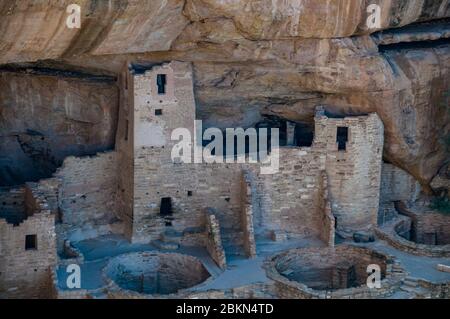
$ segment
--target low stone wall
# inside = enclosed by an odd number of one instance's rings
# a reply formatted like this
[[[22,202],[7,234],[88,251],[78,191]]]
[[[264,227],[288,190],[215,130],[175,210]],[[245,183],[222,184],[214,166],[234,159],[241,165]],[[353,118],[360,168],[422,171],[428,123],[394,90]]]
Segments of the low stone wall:
[[[276,174],[262,175],[259,167],[248,167],[254,177],[252,181],[253,199],[253,217],[256,233],[261,234],[273,232],[282,234],[283,233],[292,238],[320,238],[322,230],[323,198],[321,181],[322,173],[325,169],[325,155],[320,148],[316,147],[280,147],[279,170]]]
[[[428,293],[427,297],[431,299],[449,299],[450,297],[450,282],[444,283],[439,283],[437,284],[422,280],[418,281],[420,287],[425,288],[428,292]]]
[[[409,217],[412,221],[410,240],[418,244],[435,245],[445,245],[450,244],[450,216],[434,211],[428,209],[418,208],[423,211],[416,211],[416,209],[409,208],[404,202],[399,201],[395,203],[395,207],[399,214]]]
[[[402,280],[406,275],[396,262],[393,256],[388,256],[366,248],[351,246],[338,246],[334,248],[314,248],[296,249],[288,251],[273,257],[267,260],[265,266],[266,272],[269,278],[275,281],[275,292],[279,298],[286,299],[357,299],[380,298],[389,296],[399,289]],[[305,284],[294,280],[290,280],[279,272],[280,262],[296,262],[296,258],[300,258],[306,261],[324,268],[329,260],[339,264],[339,260],[349,262],[353,261],[359,264],[355,272],[365,273],[366,267],[370,264],[378,264],[382,261],[383,265],[380,265],[384,274],[380,289],[370,289],[365,283],[357,287],[333,290],[329,289],[320,290],[312,289]],[[331,265],[336,268],[336,264]]]
[[[414,243],[414,242],[407,240],[399,235],[400,231],[406,229],[410,223],[410,221],[404,217],[403,218],[399,218],[383,225],[383,227],[375,229],[375,232],[378,238],[387,242],[392,246],[400,250],[414,255],[434,257],[450,257],[450,245],[434,246]]]
[[[65,160],[63,166],[55,173],[55,178],[60,179],[59,196],[61,222],[64,224],[65,238],[74,241],[95,237],[112,232],[120,231],[120,227],[117,226],[118,220],[115,214],[115,209],[117,190],[117,152],[106,152],[97,154],[96,156],[79,157],[69,157]]]
[[[0,219],[0,298],[49,298],[52,294],[52,283],[50,269],[56,265],[55,216],[49,208],[46,197],[46,192],[39,188],[37,183],[30,183],[26,185],[25,194],[25,203],[24,205],[27,217],[18,225],[9,224],[5,219]]]
[[[322,215],[322,220],[318,227],[322,227],[321,230],[320,237],[324,243],[326,243],[329,247],[333,247],[335,243],[335,218],[332,212],[330,199],[329,198],[328,183],[328,179],[325,171],[323,171],[321,178],[321,189],[320,193],[322,194],[321,207],[319,211]]]
[[[415,179],[415,178],[405,171],[389,163],[383,163],[381,175],[380,198],[380,207],[378,217],[378,224],[381,225],[391,220],[396,217],[396,213],[392,206],[394,201],[414,202],[420,193],[420,184]]]
[[[182,291],[176,294],[161,296],[139,294],[124,290],[118,289],[112,286],[106,287],[108,299],[188,299],[270,299],[276,298],[274,282],[269,282],[267,283],[261,283],[243,286],[229,289],[219,290],[195,291]]]
[[[247,171],[243,171],[242,175],[241,186],[242,194],[241,203],[242,207],[241,216],[241,223],[243,234],[243,246],[247,257],[252,258],[256,257],[256,247],[254,229],[253,217],[252,192],[251,179]]]
[[[209,253],[211,257],[221,269],[226,269],[226,258],[224,250],[222,243],[220,227],[219,222],[214,213],[216,212],[212,209],[207,209],[205,213],[206,225],[206,248]]]

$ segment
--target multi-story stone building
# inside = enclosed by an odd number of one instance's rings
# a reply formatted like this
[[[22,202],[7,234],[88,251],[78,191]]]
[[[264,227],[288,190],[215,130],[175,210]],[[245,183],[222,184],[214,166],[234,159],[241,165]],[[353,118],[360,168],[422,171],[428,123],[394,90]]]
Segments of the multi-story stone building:
[[[212,258],[222,268],[226,267],[226,256],[238,254],[254,258],[257,254],[257,245],[260,240],[287,241],[293,239],[334,247],[336,231],[343,238],[351,238],[355,232],[372,231],[377,225],[383,146],[383,124],[376,114],[345,117],[332,117],[325,107],[318,107],[315,118],[314,133],[308,146],[296,146],[298,140],[304,138],[293,123],[286,123],[285,146],[272,146],[270,156],[279,155],[279,169],[273,174],[262,174],[263,163],[239,163],[220,160],[209,162],[188,163],[180,158],[193,157],[202,151],[203,140],[196,124],[196,111],[192,71],[190,63],[174,62],[160,64],[132,63],[126,65],[119,82],[121,89],[121,101],[115,151],[81,159],[69,158],[53,177],[36,185],[40,189],[45,189],[45,199],[50,199],[50,209],[42,208],[18,227],[11,225],[5,215],[0,221],[1,234],[0,239],[0,265],[2,269],[0,280],[8,296],[14,293],[16,285],[18,292],[37,276],[24,267],[29,263],[36,265],[37,273],[51,272],[56,265],[56,252],[62,257],[70,241],[77,241],[112,233],[123,235],[132,243],[153,243],[158,247],[175,249],[180,245],[205,246]],[[180,137],[172,134],[179,127],[190,133],[188,155],[175,148]],[[8,280],[2,279],[11,267],[15,268],[17,277],[8,276]],[[27,202],[34,202],[40,195],[31,191]],[[173,246],[167,246],[167,238],[177,238]],[[35,206],[24,205],[24,211],[36,211]],[[29,234],[31,228],[38,230],[40,234]],[[23,284],[18,277],[30,279]],[[33,251],[28,250],[34,242]]]
[[[178,128],[186,128],[191,134],[194,154],[195,116],[195,102],[191,67],[188,63],[173,62],[157,66],[131,65],[123,72],[123,98],[117,140],[120,170],[119,187],[119,212],[122,219],[127,222],[129,238],[134,241],[146,241],[158,238],[162,232],[169,228],[180,232],[201,227],[204,208],[211,207],[218,211],[223,227],[230,231],[241,232],[240,222],[243,206],[241,180],[243,175],[248,174],[252,192],[254,226],[256,231],[262,230],[288,233],[294,236],[321,236],[325,211],[329,200],[338,231],[343,235],[350,236],[356,231],[373,229],[377,222],[383,143],[383,125],[376,114],[339,118],[328,117],[325,109],[319,109],[316,116],[315,136],[311,147],[297,147],[289,145],[280,148],[280,171],[272,176],[265,176],[258,172],[259,164],[215,163],[185,163],[173,160],[171,154],[176,142],[171,139],[172,132]],[[287,140],[295,141],[295,130],[289,130]]]

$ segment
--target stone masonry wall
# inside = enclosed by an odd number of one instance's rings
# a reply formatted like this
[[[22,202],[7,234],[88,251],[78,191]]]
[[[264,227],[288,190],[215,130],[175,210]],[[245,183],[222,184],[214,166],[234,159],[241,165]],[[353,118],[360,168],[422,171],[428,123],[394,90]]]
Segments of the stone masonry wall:
[[[193,143],[195,112],[192,72],[190,63],[172,62],[145,69],[131,69],[127,86],[133,88],[133,96],[128,98],[127,104],[134,104],[132,121],[121,118],[119,128],[128,127],[133,137],[134,160],[132,169],[133,182],[119,180],[121,191],[121,203],[127,203],[132,196],[132,241],[154,241],[166,230],[184,231],[202,227],[203,211],[206,207],[214,207],[224,235],[232,234],[234,241],[244,243],[246,220],[242,216],[242,170],[246,169],[251,172],[250,185],[254,233],[284,232],[292,237],[308,237],[321,238],[331,244],[333,220],[336,215],[338,231],[350,233],[373,228],[377,223],[383,140],[383,124],[376,114],[344,118],[328,118],[322,111],[316,118],[316,134],[312,148],[280,147],[280,171],[272,175],[259,174],[259,165],[239,164],[187,164],[181,161],[182,156],[191,155],[196,147]],[[191,133],[187,141],[192,147],[187,154],[173,152],[180,160],[173,161],[171,157],[174,146],[179,142],[171,140],[172,132],[178,128],[184,128]],[[336,132],[340,126],[349,127],[350,133],[346,151],[338,151]],[[172,207],[172,216],[160,216],[161,199],[170,199]],[[166,77],[164,94],[158,94],[158,79],[162,74]],[[119,167],[125,166],[124,171],[128,172],[130,165],[125,155],[119,158]],[[133,184],[132,194],[126,192],[125,187],[129,183]],[[327,172],[327,187],[323,185],[323,171]],[[332,213],[326,211],[327,201],[332,203]],[[130,145],[126,144],[119,154]]]
[[[116,206],[117,210],[117,214],[124,224],[124,233],[127,238],[131,239],[133,231],[133,216],[134,176],[134,129],[134,83],[132,75],[129,71],[130,65],[128,62],[119,78],[120,84],[120,98],[119,119],[116,137],[117,166],[118,190]]]
[[[176,144],[169,139],[174,128],[187,128],[190,132],[194,132],[195,106],[194,100],[191,68],[189,64],[171,63],[172,64],[155,67],[142,74],[135,74],[133,78],[134,94],[134,110],[132,131],[134,138],[134,152],[133,229],[133,241],[148,240],[156,239],[166,226],[165,218],[160,218],[159,213],[161,198],[170,197],[175,211],[173,224],[176,229],[181,231],[190,226],[200,226],[202,222],[202,207],[180,206],[182,202],[181,197],[185,198],[193,186],[197,182],[192,174],[193,167],[181,164],[175,165],[171,159],[171,149]],[[165,74],[167,82],[166,95],[158,95],[157,78],[158,74]],[[177,220],[183,220],[182,214],[190,225],[178,225]]]
[[[328,245],[329,247],[333,247],[335,243],[335,219],[331,209],[331,204],[329,200],[328,179],[325,171],[321,171],[321,186],[320,193],[322,197],[321,200],[321,205],[318,211],[321,215],[322,219],[319,225],[318,224],[319,228],[322,224],[320,237],[322,241]]]
[[[45,197],[45,193],[40,190],[34,182],[26,186],[26,201],[25,206],[29,210],[25,212],[28,216],[18,227],[8,223],[4,219],[0,219],[0,298],[46,298],[51,296],[52,286],[50,271],[56,264],[55,216],[51,211]],[[26,249],[26,235],[36,235],[36,247],[32,249]]]
[[[95,237],[113,231],[111,227],[118,221],[115,215],[115,208],[117,188],[117,152],[106,152],[90,157],[70,157],[65,160],[63,165],[54,176],[60,180],[59,197],[61,221],[66,227],[66,239],[73,241]]]
[[[450,216],[435,212],[428,212],[418,215],[416,228],[417,240],[418,243],[429,244],[446,245],[450,245]],[[430,236],[433,238],[430,240]]]
[[[450,257],[450,245],[444,245],[436,246],[420,244],[415,243],[400,236],[399,234],[410,227],[410,220],[406,219],[406,221],[404,216],[400,219],[391,221],[387,223],[381,227],[374,230],[378,238],[385,241],[389,243],[390,246],[394,247],[399,250],[412,254],[421,256],[440,257]]]
[[[382,174],[380,192],[380,202],[405,201],[403,202],[415,201],[420,191],[420,184],[409,174],[405,171],[391,164],[383,163],[382,168]]]
[[[221,269],[226,269],[226,258],[224,249],[222,243],[221,233],[220,229],[220,225],[215,215],[215,211],[212,209],[207,209],[205,213],[206,225],[206,248],[209,253],[211,257]]]
[[[397,201],[414,202],[420,191],[420,185],[413,177],[403,170],[391,164],[383,163],[382,167],[382,171],[380,191],[380,204],[378,222],[381,225],[395,217],[397,215],[394,206],[393,202]]]
[[[391,256],[366,248],[343,245],[326,248],[312,248],[296,249],[284,252],[277,256],[272,257],[266,261],[265,267],[268,277],[275,281],[275,289],[277,296],[282,299],[369,299],[386,297],[393,294],[400,287],[401,281],[406,275],[395,259]],[[321,277],[324,269],[336,269],[343,265],[344,269],[348,265],[353,265],[355,270],[356,278],[361,278],[358,282],[360,285],[356,287],[333,290],[328,289],[324,290],[313,289],[307,285],[307,283],[301,280],[289,279],[288,276],[297,272],[311,271],[319,276],[318,281],[329,280],[328,278]],[[371,289],[367,287],[366,282],[367,275],[366,271],[369,264],[378,264],[381,268],[382,274],[381,289]]]
[[[450,257],[450,244],[445,242],[449,233],[448,224],[449,216],[438,214],[431,212],[417,212],[410,208],[403,202],[396,202],[395,206],[400,215],[399,218],[393,220],[376,229],[377,237],[388,242],[390,245],[408,253],[421,256],[442,257]],[[433,244],[424,238],[425,231],[436,235],[432,236],[434,240],[437,239],[438,246]],[[429,222],[425,221],[429,218]]]
[[[193,135],[195,116],[195,104],[193,92],[192,72],[189,64],[174,62],[167,65],[155,67],[143,74],[135,74],[134,79],[134,125],[132,129],[134,136],[134,154],[133,241],[157,239],[160,233],[169,227],[178,231],[203,227],[203,210],[207,207],[215,207],[217,216],[222,228],[240,230],[240,186],[241,168],[236,164],[189,164],[173,162],[171,158],[172,147],[178,142],[169,140],[173,130],[177,128],[186,128]],[[173,209],[173,216],[160,216],[161,199],[171,197]],[[165,74],[167,78],[166,95],[159,95],[154,92],[157,88],[156,81],[158,74]]]
[[[322,196],[321,191],[321,173],[325,168],[325,155],[319,148],[305,148],[283,147],[280,151],[279,173],[269,175],[259,175],[259,168],[255,168],[253,172],[256,177],[255,181],[256,185],[254,195],[260,203],[260,207],[254,207],[255,213],[255,232],[264,234],[266,231],[285,232],[294,237],[321,237],[322,221],[322,212],[320,212]]]
[[[253,215],[253,205],[252,194],[251,177],[245,170],[242,175],[241,183],[240,187],[242,191],[241,193],[242,197],[241,202],[242,207],[241,216],[241,222],[243,234],[243,246],[247,257],[252,258],[256,257],[256,247],[254,230]]]
[[[374,113],[368,115],[342,118],[329,118],[319,111],[316,117],[316,138],[319,143],[326,142],[318,147],[324,147],[327,155],[326,166],[333,214],[337,220],[337,231],[345,237],[352,235],[356,231],[373,229],[377,224],[377,220],[379,204],[379,194],[384,135],[383,124],[378,116]],[[338,150],[337,135],[338,127],[347,127],[349,132],[345,150]]]
[[[410,240],[418,244],[431,245],[450,245],[450,216],[434,211],[427,209],[423,209],[423,207],[408,207],[408,205],[403,202],[396,202],[396,208],[399,212],[399,213],[410,218],[412,223],[411,222]]]

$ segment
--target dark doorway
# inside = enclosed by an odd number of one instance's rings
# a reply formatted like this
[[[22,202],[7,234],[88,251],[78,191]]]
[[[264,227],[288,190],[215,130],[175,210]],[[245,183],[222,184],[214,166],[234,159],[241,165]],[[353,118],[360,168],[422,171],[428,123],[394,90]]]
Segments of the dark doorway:
[[[157,76],[157,80],[158,94],[162,95],[166,94],[166,85],[167,83],[166,74],[158,74]]]
[[[37,249],[37,235],[26,235],[25,242],[25,250],[33,250]]]
[[[348,127],[338,127],[337,130],[337,136],[338,150],[340,151],[344,151],[346,150],[346,146],[349,139],[349,131]]]
[[[423,244],[428,245],[437,245],[437,234],[435,233],[425,233],[423,237],[424,238],[423,243]]]
[[[173,215],[172,205],[172,201],[171,197],[166,197],[161,199],[160,211],[160,215],[165,216],[169,216]]]
[[[351,266],[347,271],[346,277],[347,277],[346,287],[342,287],[345,289],[346,288],[350,288],[358,286],[357,276],[355,266]]]
[[[311,147],[313,143],[314,135],[314,126],[309,124],[303,123],[297,123],[295,129],[295,133],[294,144],[299,147]]]

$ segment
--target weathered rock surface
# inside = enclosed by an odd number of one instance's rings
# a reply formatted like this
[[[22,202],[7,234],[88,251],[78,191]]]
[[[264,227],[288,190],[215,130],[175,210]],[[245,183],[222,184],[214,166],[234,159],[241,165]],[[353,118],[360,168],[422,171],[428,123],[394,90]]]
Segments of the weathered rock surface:
[[[431,183],[431,187],[439,193],[440,192],[444,192],[450,195],[450,165],[446,165],[440,170],[438,175],[435,176]]]
[[[114,82],[100,82],[82,78],[71,78],[46,75],[32,75],[20,73],[4,72],[0,74],[0,186],[16,184],[49,176],[62,162],[64,158],[70,155],[80,155],[93,154],[113,147],[117,117],[118,99],[118,91]]]
[[[301,1],[291,0],[274,0],[270,1],[252,0],[245,1],[239,0],[218,1],[214,0],[192,0],[187,2],[185,11],[190,19],[197,21],[214,18],[225,17],[232,19],[240,31],[248,37],[254,39],[274,39],[298,37],[311,38],[328,38],[347,37],[357,34],[367,34],[378,30],[369,30],[366,22],[369,17],[368,8],[370,4],[378,4],[381,8],[381,29],[403,26],[418,21],[449,16],[449,1],[399,0],[376,1],[364,0],[337,0],[333,1],[319,0],[305,0]]]
[[[241,34],[248,38],[255,40],[306,38],[332,38],[371,33],[378,30],[368,28],[366,22],[370,15],[366,10],[371,3],[378,3],[381,8],[381,29],[403,26],[418,21],[448,17],[450,13],[449,0],[390,0],[380,1],[358,0],[337,0],[333,1],[317,0],[275,0],[269,1],[249,0],[156,0],[148,1],[128,0],[106,1],[85,0],[76,2],[81,6],[82,29],[68,29],[65,23],[68,15],[65,8],[74,1],[40,0],[34,1],[10,0],[0,3],[0,31],[2,35],[0,49],[0,63],[21,62],[43,59],[52,59],[84,53],[90,53],[96,55],[167,51],[175,39],[181,34],[188,23],[223,18],[230,20]]]
[[[312,122],[314,106],[324,104],[336,113],[359,114],[376,111],[384,122],[386,133],[385,159],[410,172],[427,189],[430,182],[449,157],[445,141],[450,131],[448,105],[450,54],[449,32],[450,0],[393,0],[379,1],[357,0],[275,0],[271,1],[215,0],[96,1],[90,0],[79,1],[82,9],[82,26],[81,30],[65,28],[66,8],[70,1],[7,1],[0,3],[0,63],[20,62],[53,59],[75,67],[90,67],[118,73],[127,60],[146,60],[158,62],[172,60],[192,61],[194,65],[198,117],[205,121],[205,125],[222,127],[254,125],[268,114],[294,121]],[[370,36],[375,30],[367,30],[367,5],[378,2],[382,10],[381,28],[385,32]],[[415,25],[408,24],[429,20],[434,23]],[[73,111],[71,116],[79,120],[79,111]],[[19,103],[13,99],[8,99],[15,108]]]

